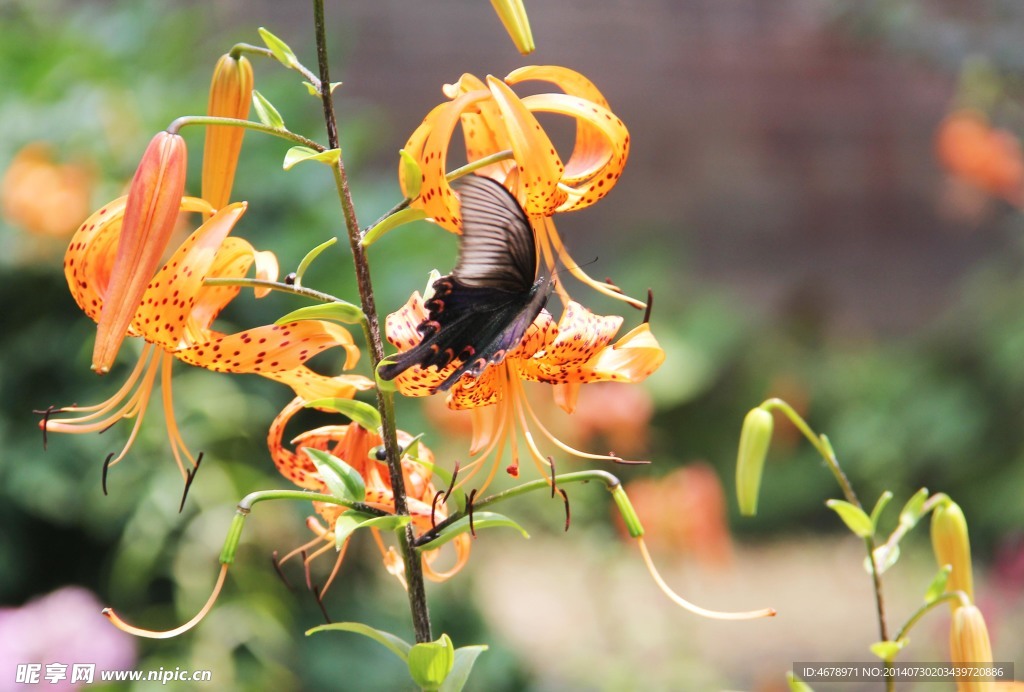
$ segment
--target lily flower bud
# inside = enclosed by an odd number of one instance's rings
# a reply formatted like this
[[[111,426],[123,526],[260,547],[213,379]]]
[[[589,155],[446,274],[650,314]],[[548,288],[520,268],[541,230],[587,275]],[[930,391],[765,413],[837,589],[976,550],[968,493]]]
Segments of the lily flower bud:
[[[992,663],[992,650],[984,618],[980,610],[973,603],[959,607],[953,614],[950,632],[950,653],[951,663],[955,665],[961,664],[982,666]],[[976,677],[962,679],[958,677],[957,682],[958,692],[979,692],[994,689],[991,678],[983,679]]]
[[[947,564],[953,567],[946,586],[947,591],[964,591],[973,602],[973,578],[970,545],[967,523],[959,505],[951,501],[940,504],[933,512],[931,526],[931,535],[933,550],[940,568]],[[953,603],[954,610],[958,609],[960,605]]]
[[[759,490],[763,467],[771,441],[774,420],[772,414],[763,408],[758,407],[751,410],[745,417],[741,434],[737,459],[736,474],[736,490],[741,515],[750,516],[756,515]]]
[[[491,0],[491,3],[519,52],[524,55],[532,53],[535,49],[535,45],[528,19],[522,0]]]
[[[180,135],[160,131],[150,142],[135,173],[128,193],[121,231],[105,297],[98,321],[97,334],[93,355],[92,369],[101,374],[109,371],[147,287],[160,265],[180,210],[186,177],[187,153],[185,143]]]
[[[229,203],[239,154],[245,132],[243,127],[210,125],[206,129],[202,176],[202,197],[217,210]],[[248,120],[254,81],[252,65],[244,56],[237,59],[226,53],[217,61],[211,84],[208,105],[208,116]]]

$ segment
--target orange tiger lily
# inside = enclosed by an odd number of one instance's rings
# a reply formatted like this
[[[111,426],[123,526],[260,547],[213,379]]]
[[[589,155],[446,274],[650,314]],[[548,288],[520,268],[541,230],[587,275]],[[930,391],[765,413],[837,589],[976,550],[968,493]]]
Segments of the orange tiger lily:
[[[603,381],[640,382],[660,366],[666,356],[645,322],[612,343],[623,321],[622,317],[596,315],[577,303],[570,301],[558,322],[545,310],[541,312],[519,343],[500,364],[489,365],[478,378],[464,376],[451,387],[446,397],[448,408],[473,411],[473,439],[469,453],[477,458],[461,468],[471,471],[463,482],[477,472],[482,461],[493,453],[500,460],[507,442],[512,454],[511,475],[518,475],[519,460],[516,427],[521,428],[529,453],[542,471],[551,464],[535,443],[530,428],[530,421],[558,448],[581,458],[619,460],[616,456],[588,454],[570,447],[553,436],[532,409],[525,395],[523,381],[541,382],[554,385],[556,402],[570,414],[574,408],[580,384]],[[416,327],[428,316],[423,299],[417,291],[402,308],[387,317],[386,330],[389,341],[401,351],[414,347],[422,338]],[[415,366],[398,375],[394,381],[399,391],[406,396],[427,396],[462,364],[458,359],[441,369]],[[496,464],[483,485],[487,486],[495,474]]]
[[[327,451],[350,465],[363,477],[366,488],[365,503],[388,512],[395,512],[394,495],[387,468],[373,457],[371,450],[381,444],[380,436],[356,424],[324,426],[301,434],[292,440],[293,450],[283,446],[284,428],[296,412],[302,409],[305,403],[302,398],[296,398],[276,417],[268,435],[268,445],[273,459],[281,474],[300,487],[319,492],[328,492],[327,487],[311,460],[301,451],[305,448]],[[409,509],[413,524],[421,533],[449,516],[443,501],[433,502],[436,491],[426,467],[404,456],[401,461]],[[294,550],[282,559],[282,563],[307,550],[306,563],[335,548],[335,540],[332,529],[339,517],[349,509],[337,505],[313,502],[315,510],[326,523],[327,527],[312,518],[306,523],[317,536],[313,541]],[[434,581],[443,581],[455,575],[468,561],[470,546],[469,537],[464,534],[453,539],[455,550],[455,565],[445,570],[436,570],[433,565],[440,551],[426,551],[423,556],[424,575]],[[372,532],[388,570],[404,581],[402,560],[394,549],[385,546],[378,530],[374,528]],[[339,569],[348,545],[347,540],[340,549],[334,568],[322,591],[331,584]],[[419,459],[433,465],[433,454],[420,442]],[[414,438],[403,431],[398,431],[398,441],[404,450]]]
[[[212,215],[178,249],[155,275],[151,275],[123,336],[141,336],[145,341],[139,361],[123,386],[109,400],[91,407],[71,406],[50,411],[40,425],[44,432],[84,433],[101,431],[123,418],[137,419],[125,447],[110,463],[117,463],[125,456],[139,430],[157,378],[160,373],[165,415],[174,458],[185,475],[185,461],[195,465],[175,423],[171,395],[171,367],[175,359],[218,372],[255,373],[290,385],[298,394],[312,398],[352,396],[356,390],[369,387],[371,383],[365,378],[343,375],[330,378],[311,371],[302,364],[316,354],[338,345],[346,350],[346,369],[355,365],[359,353],[349,333],[338,325],[322,321],[304,321],[281,325],[266,325],[226,335],[210,328],[216,316],[240,292],[240,287],[204,285],[206,278],[241,278],[255,263],[257,276],[276,279],[277,261],[271,252],[256,252],[247,241],[228,236],[247,206],[240,202],[216,212],[202,199],[186,197],[180,201],[180,210]],[[119,198],[94,213],[77,231],[65,257],[65,273],[74,299],[88,316],[98,321],[110,296],[112,270],[128,198]],[[54,420],[52,413],[77,413],[79,417]]]
[[[551,271],[558,260],[577,278],[598,291],[643,308],[643,302],[623,296],[617,287],[591,279],[569,256],[550,217],[554,214],[584,208],[604,197],[616,183],[628,159],[629,135],[624,123],[613,113],[603,95],[586,77],[570,69],[556,66],[529,66],[510,73],[503,82],[489,75],[484,82],[466,73],[457,83],[443,88],[450,100],[434,108],[408,140],[405,149],[419,165],[422,177],[418,195],[411,206],[422,209],[436,223],[453,232],[462,232],[458,201],[448,181],[448,152],[456,124],[461,124],[467,161],[472,164],[510,150],[511,157],[490,162],[474,172],[497,180],[515,195],[536,231],[542,261]],[[541,112],[566,116],[575,120],[576,134],[574,149],[565,163],[534,115]],[[519,98],[510,87],[533,79],[554,84],[563,93],[544,93]],[[400,167],[399,180],[407,197],[416,187],[416,181],[406,180],[406,170]],[[560,286],[556,288],[567,304],[568,296]]]

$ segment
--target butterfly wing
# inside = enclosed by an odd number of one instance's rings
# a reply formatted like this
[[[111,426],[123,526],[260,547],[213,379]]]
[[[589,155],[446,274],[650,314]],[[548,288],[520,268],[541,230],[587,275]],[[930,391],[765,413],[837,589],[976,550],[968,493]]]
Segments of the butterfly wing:
[[[417,346],[393,357],[394,363],[382,366],[378,372],[383,379],[391,379],[412,366],[442,369],[457,360],[462,363],[433,391],[446,391],[466,373],[476,378],[488,365],[502,362],[508,352],[517,345],[546,302],[551,289],[551,283],[536,279],[536,250],[534,234],[525,214],[512,195],[499,184],[487,178],[470,176],[454,183],[460,197],[463,225],[458,262],[452,274],[438,279],[432,286],[434,293],[425,304],[429,315],[417,328],[423,338]]]
[[[463,222],[458,261],[452,274],[461,284],[472,287],[489,287],[522,294],[528,293],[535,281],[537,271],[536,244],[533,230],[524,212],[514,197],[500,184],[488,178],[477,176],[468,176],[452,183],[459,195]]]

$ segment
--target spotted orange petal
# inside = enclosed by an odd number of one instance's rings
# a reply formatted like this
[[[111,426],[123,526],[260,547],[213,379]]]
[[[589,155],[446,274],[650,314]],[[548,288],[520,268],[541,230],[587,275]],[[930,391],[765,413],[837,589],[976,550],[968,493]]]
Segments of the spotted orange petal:
[[[527,215],[550,215],[566,200],[566,193],[557,187],[565,168],[549,138],[535,117],[506,83],[489,76],[487,82],[492,96],[502,115],[506,132],[518,167],[518,197]]]
[[[189,317],[199,298],[203,283],[215,261],[217,253],[222,243],[246,209],[245,202],[230,205],[218,211],[185,241],[152,280],[146,290],[133,325],[147,340],[169,351],[175,351],[186,341],[185,335]]]

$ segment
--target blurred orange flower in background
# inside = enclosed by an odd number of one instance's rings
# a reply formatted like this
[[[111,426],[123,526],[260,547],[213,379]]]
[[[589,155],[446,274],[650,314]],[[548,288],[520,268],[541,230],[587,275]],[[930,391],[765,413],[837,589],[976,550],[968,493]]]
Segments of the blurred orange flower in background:
[[[14,157],[0,182],[0,212],[7,223],[31,233],[46,236],[69,236],[90,212],[90,199],[94,183],[94,174],[88,165],[80,163],[56,163],[51,145],[41,142],[33,142],[22,148]]]
[[[653,549],[677,556],[689,556],[703,565],[711,567],[726,567],[733,560],[733,549],[727,522],[727,506],[723,487],[714,469],[705,463],[698,462],[680,468],[661,478],[641,478],[627,483],[625,487],[645,531],[645,536]]]
[[[974,110],[958,110],[948,115],[938,128],[936,139],[936,151],[939,161],[951,175],[987,193],[1019,206],[1024,200],[1024,164],[1019,137],[1004,129],[992,127],[985,115]]]

